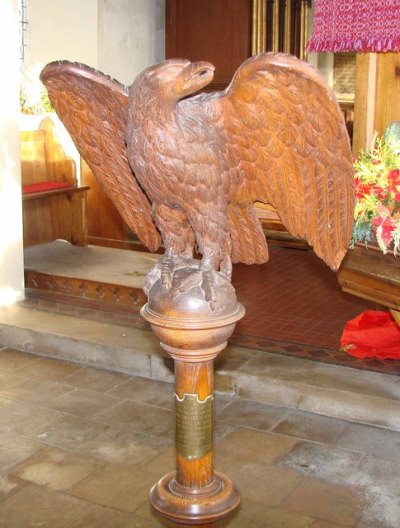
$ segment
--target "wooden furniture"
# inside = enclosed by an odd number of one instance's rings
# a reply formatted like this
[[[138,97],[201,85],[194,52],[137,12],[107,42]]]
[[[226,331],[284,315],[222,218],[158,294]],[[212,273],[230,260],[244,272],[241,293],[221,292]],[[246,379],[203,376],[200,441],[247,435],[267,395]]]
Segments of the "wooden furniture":
[[[119,213],[103,189],[85,160],[81,157],[81,172],[82,184],[90,186],[90,193],[88,193],[86,204],[86,215],[88,239],[88,244],[110,247],[114,247],[124,249],[128,249],[130,245],[129,240],[131,233],[128,227]]]
[[[24,248],[52,241],[56,239],[64,239],[76,245],[86,245],[87,241],[85,210],[85,203],[88,186],[77,186],[75,162],[65,154],[54,130],[54,124],[49,117],[42,121],[38,130],[20,132],[21,146],[21,167],[23,198]]]
[[[366,248],[361,245],[356,245],[353,250],[349,250],[338,273],[338,281],[344,291],[365,299],[373,301],[390,309],[397,322],[400,323],[400,264],[397,258],[389,252],[385,256],[378,248],[372,247]]]
[[[185,266],[174,273],[170,290],[166,289],[160,278],[153,286],[147,304],[141,309],[141,314],[150,324],[162,348],[174,359],[176,427],[175,443],[176,449],[176,470],[165,475],[150,490],[150,501],[154,508],[167,518],[180,524],[201,526],[208,528],[215,526],[214,522],[227,516],[239,506],[240,496],[229,477],[214,470],[213,458],[214,394],[214,360],[224,349],[237,323],[245,314],[243,306],[237,302],[235,291],[226,277],[219,273],[214,276],[216,292],[214,310],[210,309],[199,286],[188,289],[181,288],[188,280],[192,282],[198,272],[198,261],[188,259]]]
[[[303,59],[306,58],[305,46],[308,34],[308,19],[311,0],[289,0],[284,2],[275,0],[166,0],[166,46],[166,58],[186,58],[192,61],[209,61],[216,67],[214,81],[207,87],[207,91],[221,90],[227,86],[239,65],[248,57],[267,51],[291,53]]]
[[[360,150],[369,146],[375,132],[382,134],[390,122],[400,120],[400,53],[389,52],[387,53],[358,53],[356,59],[356,90],[355,97],[354,120],[353,152],[356,157]]]
[[[216,67],[214,79],[207,88],[207,92],[222,89],[230,82],[233,74],[242,62],[251,55],[251,36],[252,0],[166,0],[166,40],[165,44],[166,58],[182,57],[194,61],[209,61]]]

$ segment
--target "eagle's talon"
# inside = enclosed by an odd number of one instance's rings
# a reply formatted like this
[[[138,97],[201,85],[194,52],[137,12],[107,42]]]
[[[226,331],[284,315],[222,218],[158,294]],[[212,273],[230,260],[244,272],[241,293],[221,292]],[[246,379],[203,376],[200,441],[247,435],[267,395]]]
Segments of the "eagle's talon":
[[[216,292],[215,283],[212,270],[203,270],[203,278],[201,286],[205,296],[205,299],[209,304],[211,310],[214,311],[216,304],[217,299]]]
[[[174,259],[171,257],[164,257],[161,262],[161,282],[163,287],[167,292],[171,288],[173,280],[175,265]]]

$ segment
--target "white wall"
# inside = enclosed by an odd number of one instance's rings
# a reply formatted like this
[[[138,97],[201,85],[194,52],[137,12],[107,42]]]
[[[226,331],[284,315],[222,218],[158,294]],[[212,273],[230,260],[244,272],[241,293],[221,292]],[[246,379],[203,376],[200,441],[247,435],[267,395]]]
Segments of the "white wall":
[[[164,59],[164,0],[99,0],[98,5],[98,68],[123,83],[128,85],[132,83],[137,74],[147,67]]]
[[[31,68],[38,64],[42,66],[54,60],[64,59],[81,62],[95,66],[97,65],[97,0],[27,0],[27,42],[25,63],[27,68]]]
[[[19,59],[18,24],[16,0],[1,0],[0,5],[0,50],[7,50],[7,53],[0,53],[0,70],[7,81],[2,83],[1,87],[0,108],[0,306],[5,306],[22,299],[24,292],[23,265],[22,224],[20,174],[19,134],[18,123],[19,99]]]
[[[35,82],[37,92],[41,89],[37,81],[40,72],[44,65],[54,60],[64,59],[84,63],[101,70],[126,84],[130,84],[138,73],[150,65],[164,59],[164,0],[27,0],[26,52],[23,73],[25,84],[33,103],[40,93],[35,93]]]

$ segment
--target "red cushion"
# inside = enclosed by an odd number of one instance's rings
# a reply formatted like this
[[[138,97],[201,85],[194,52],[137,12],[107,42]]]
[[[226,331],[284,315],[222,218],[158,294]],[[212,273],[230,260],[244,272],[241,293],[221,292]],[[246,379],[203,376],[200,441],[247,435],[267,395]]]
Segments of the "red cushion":
[[[42,182],[24,185],[22,187],[22,194],[28,194],[48,191],[57,189],[68,188],[72,187],[70,183],[66,182],[48,182],[44,181]]]

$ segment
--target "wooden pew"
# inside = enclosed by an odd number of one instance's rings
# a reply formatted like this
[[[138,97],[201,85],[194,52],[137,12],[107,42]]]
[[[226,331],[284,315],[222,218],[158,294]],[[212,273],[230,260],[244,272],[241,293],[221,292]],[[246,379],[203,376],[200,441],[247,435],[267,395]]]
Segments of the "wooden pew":
[[[65,239],[73,244],[82,246],[87,244],[87,233],[85,211],[86,196],[89,186],[77,186],[75,163],[72,158],[66,156],[55,133],[54,124],[49,117],[42,121],[38,130],[20,132],[21,146],[21,165],[23,200],[24,247],[41,244],[58,239]]]

